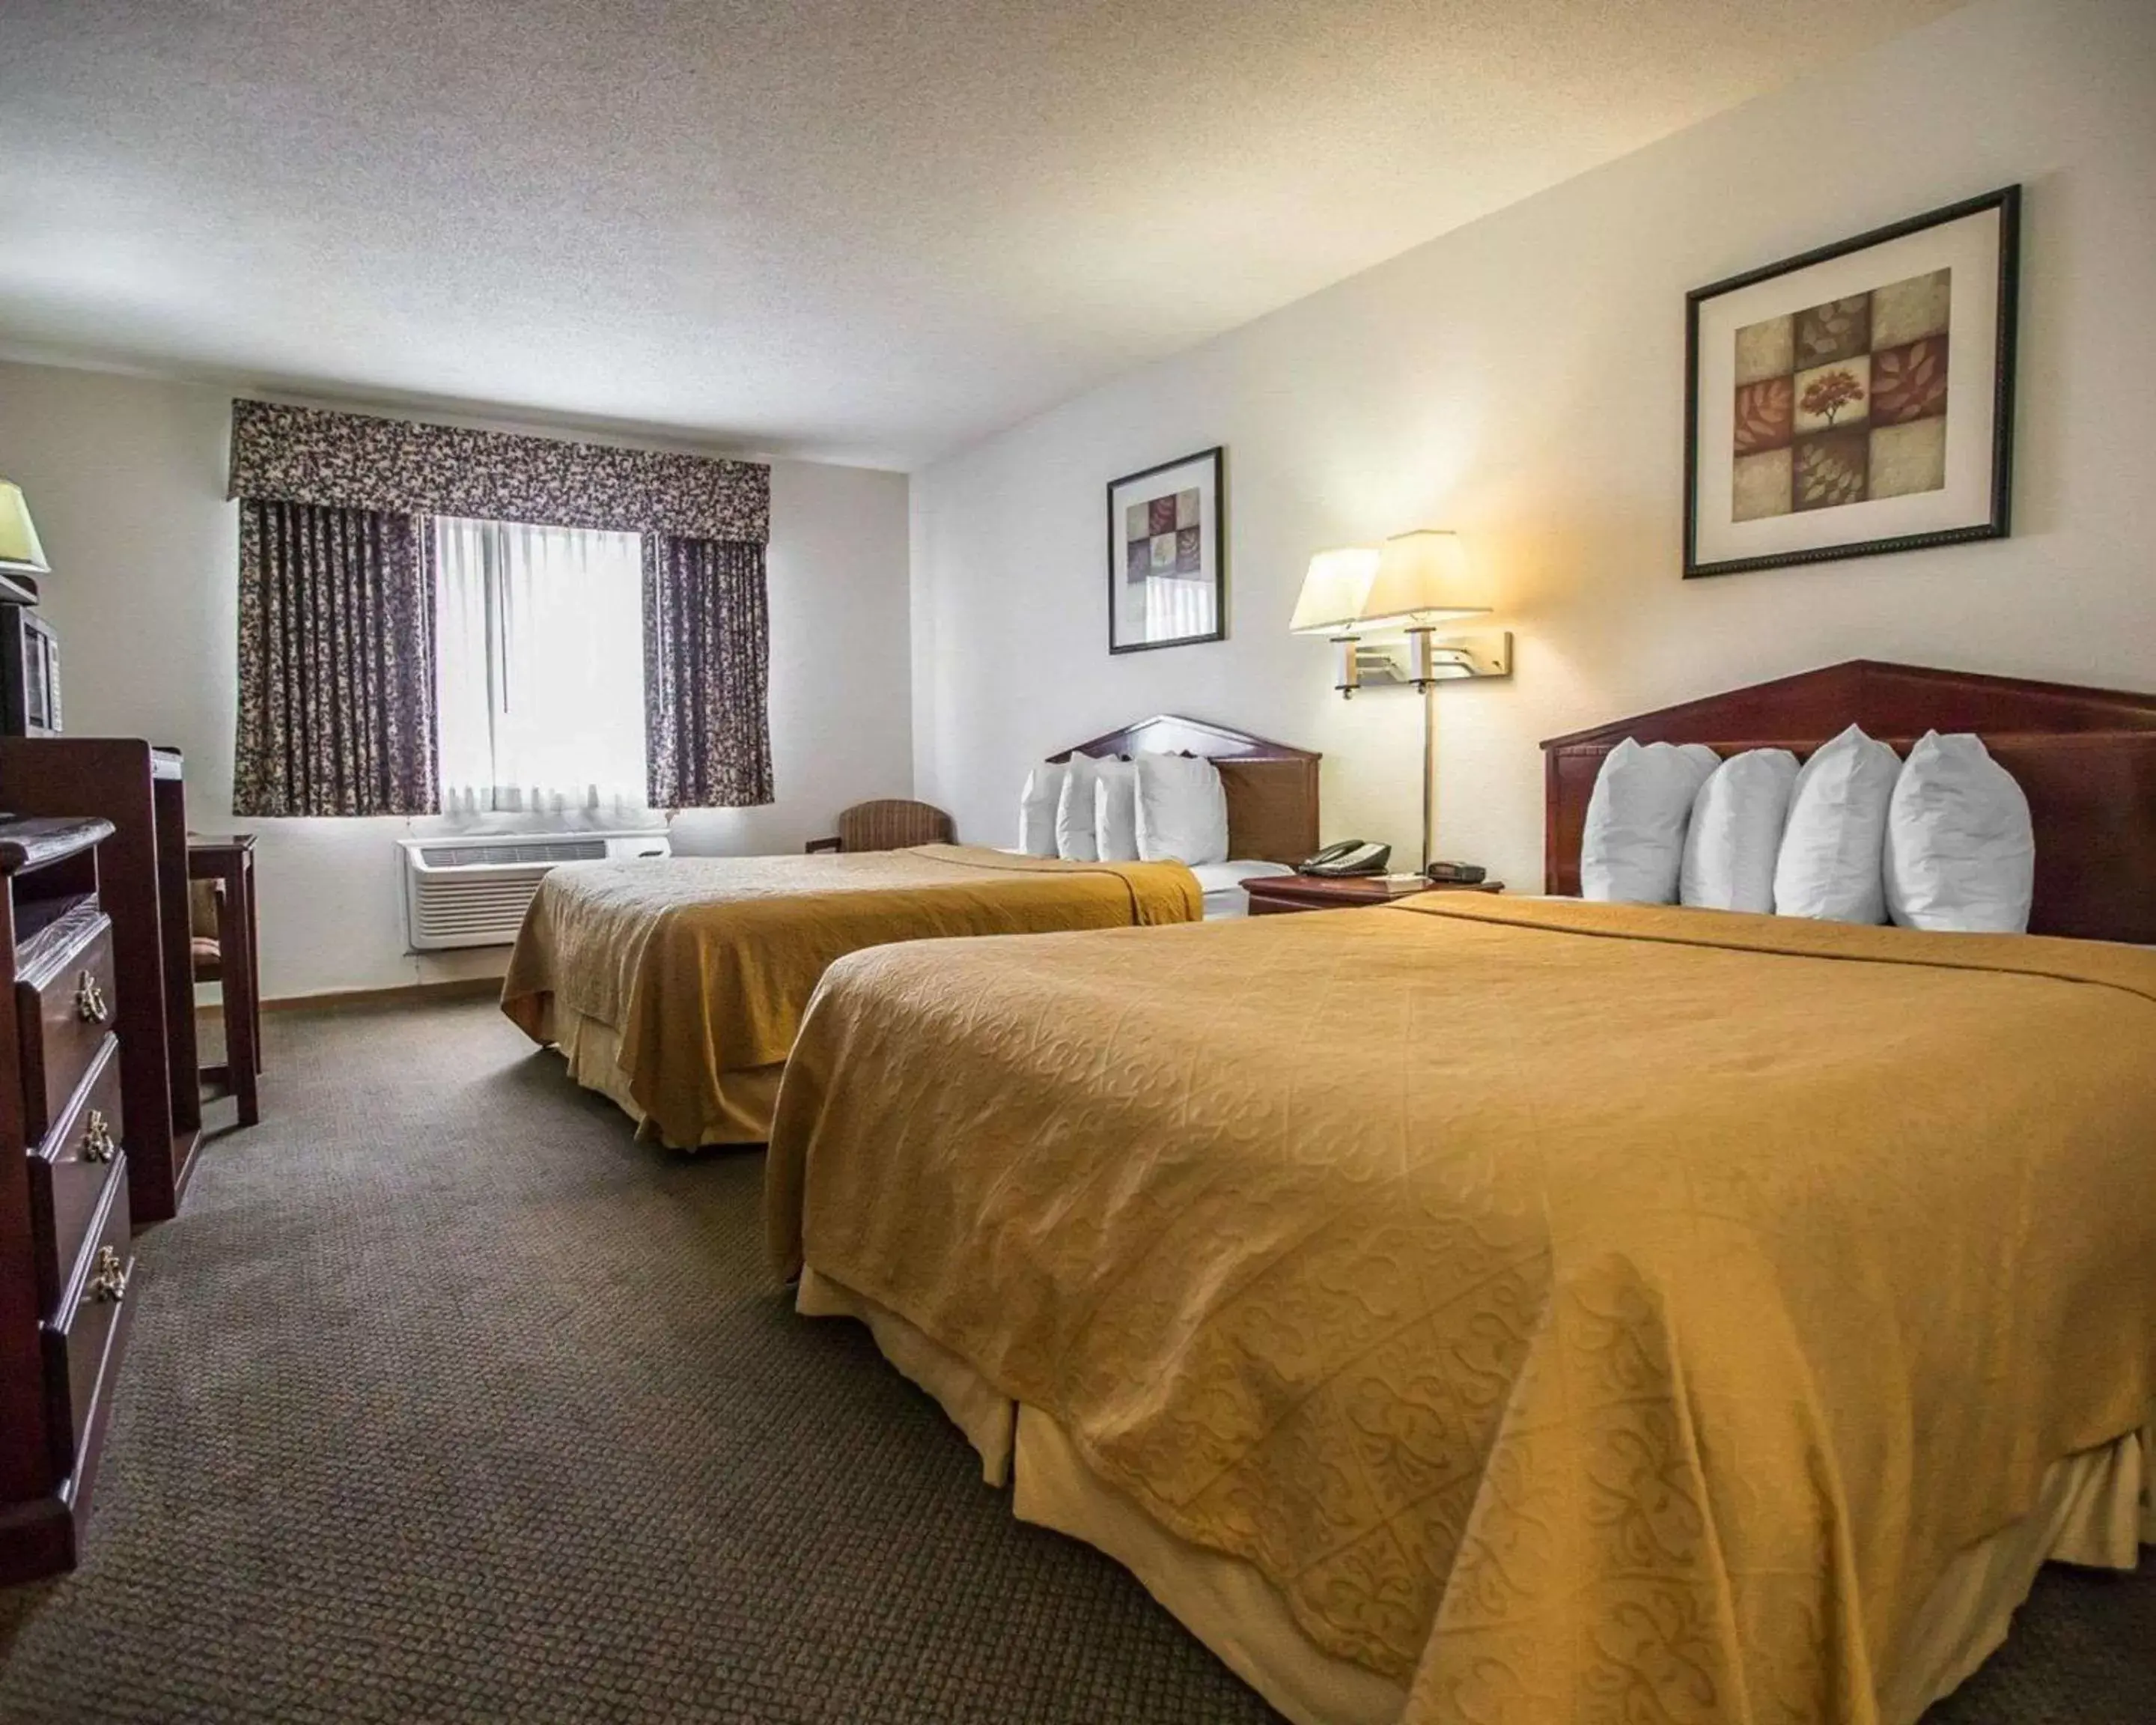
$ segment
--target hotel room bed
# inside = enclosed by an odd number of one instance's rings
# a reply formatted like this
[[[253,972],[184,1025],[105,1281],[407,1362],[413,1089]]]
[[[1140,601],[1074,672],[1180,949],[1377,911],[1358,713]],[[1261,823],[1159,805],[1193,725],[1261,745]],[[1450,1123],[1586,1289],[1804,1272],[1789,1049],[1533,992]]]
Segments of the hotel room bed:
[[[669,1147],[764,1141],[783,1068],[808,1000],[829,963],[869,945],[932,938],[1145,926],[1194,921],[1202,914],[1202,890],[1181,863],[1074,863],[953,845],[929,845],[897,851],[798,857],[660,859],[562,865],[545,876],[520,932],[503,988],[502,1009],[534,1040],[559,1046],[577,1082],[608,1095]]]
[[[863,952],[830,972],[803,1028],[775,1125],[767,1190],[772,1246],[807,1312],[862,1317],[894,1363],[937,1396],[1027,1515],[1100,1544],[1291,1718],[1313,1722],[1686,1718],[1908,1723],[1988,1654],[2046,1558],[2128,1566],[2141,1536],[2156,1359],[2156,952],[2087,939],[1948,935],[1674,909],[1449,897],[1245,924],[1042,939]],[[2125,844],[2040,848],[2039,922],[2093,918],[2141,934],[2156,834],[2156,731],[2018,751],[2041,835],[2097,782],[2128,793],[2097,824]],[[1673,728],[1727,737],[1726,711],[1704,704]],[[1553,799],[1590,783],[1560,748],[1550,767]]]
[[[1227,793],[1230,847],[1244,860],[1189,869],[1178,863],[1067,862],[962,845],[928,845],[902,851],[751,858],[675,858],[563,865],[546,875],[524,919],[503,986],[502,1010],[536,1042],[560,1049],[574,1082],[606,1095],[670,1148],[764,1142],[788,1052],[812,991],[829,963],[862,947],[891,942],[1159,925],[1242,911],[1240,879],[1316,849],[1317,756],[1199,721],[1161,716],[1079,747],[1093,755],[1150,749],[1203,754],[1215,761]]]

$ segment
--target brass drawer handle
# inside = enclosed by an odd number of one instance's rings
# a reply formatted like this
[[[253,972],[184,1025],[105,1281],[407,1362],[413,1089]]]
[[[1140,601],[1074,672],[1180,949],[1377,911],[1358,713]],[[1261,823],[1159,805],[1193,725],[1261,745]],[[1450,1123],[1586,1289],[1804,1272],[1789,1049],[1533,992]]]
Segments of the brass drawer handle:
[[[103,1024],[110,1016],[109,1004],[96,978],[90,971],[85,969],[81,973],[75,994],[75,1006],[78,1017],[85,1022]]]
[[[96,1260],[96,1269],[88,1287],[86,1297],[89,1302],[98,1304],[118,1304],[125,1299],[131,1275],[114,1248],[108,1245],[100,1248]]]
[[[110,1122],[101,1110],[94,1107],[88,1110],[82,1153],[84,1161],[106,1164],[113,1160],[118,1147],[111,1132]]]

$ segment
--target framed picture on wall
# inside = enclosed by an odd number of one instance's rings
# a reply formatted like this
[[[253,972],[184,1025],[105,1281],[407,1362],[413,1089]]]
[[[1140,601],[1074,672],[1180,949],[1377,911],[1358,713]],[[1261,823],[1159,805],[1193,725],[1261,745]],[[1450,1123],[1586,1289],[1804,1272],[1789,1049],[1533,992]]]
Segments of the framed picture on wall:
[[[1694,290],[1687,297],[1685,577],[1711,576],[2004,536],[2009,532],[2020,191],[2016,185]]]
[[[1111,481],[1107,487],[1110,651],[1117,654],[1224,639],[1224,449],[1217,447]]]

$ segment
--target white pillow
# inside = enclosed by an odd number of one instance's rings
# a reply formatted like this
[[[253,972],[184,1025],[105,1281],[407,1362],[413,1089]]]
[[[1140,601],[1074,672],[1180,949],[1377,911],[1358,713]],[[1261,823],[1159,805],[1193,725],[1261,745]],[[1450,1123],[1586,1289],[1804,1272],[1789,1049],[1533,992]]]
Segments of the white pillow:
[[[1993,760],[1979,737],[1928,732],[1913,747],[1894,784],[1883,845],[1886,906],[1896,924],[1919,929],[2025,933],[2032,903],[2035,847],[2032,822],[2026,798],[2010,772]]]
[[[1746,751],[1722,761],[1700,786],[1691,807],[1683,847],[1679,901],[1688,906],[1763,913],[1773,911],[1775,871],[1799,764],[1794,754],[1780,748]]]
[[[1224,789],[1217,771],[1209,761],[1183,756],[1147,753],[1138,756],[1135,824],[1137,851],[1142,860],[1179,860],[1194,866],[1226,860],[1227,815]]]
[[[1892,749],[1852,725],[1813,754],[1798,774],[1774,877],[1774,908],[1777,914],[1873,924],[1886,921],[1883,873],[1883,848],[1888,806],[1902,765]]]
[[[1581,894],[1589,900],[1670,904],[1677,899],[1685,832],[1699,786],[1718,765],[1718,757],[1705,745],[1658,742],[1643,746],[1627,737],[1606,756],[1591,794],[1582,841]]]
[[[1021,793],[1019,850],[1033,856],[1051,858],[1057,855],[1055,827],[1060,792],[1066,769],[1060,763],[1045,762],[1032,768]]]
[[[1055,820],[1055,854],[1065,860],[1093,861],[1098,855],[1095,833],[1096,767],[1095,758],[1075,752],[1070,756],[1059,796]]]
[[[1109,861],[1128,861],[1139,860],[1137,837],[1137,766],[1135,762],[1118,757],[1098,760],[1096,769],[1096,839],[1100,860]]]

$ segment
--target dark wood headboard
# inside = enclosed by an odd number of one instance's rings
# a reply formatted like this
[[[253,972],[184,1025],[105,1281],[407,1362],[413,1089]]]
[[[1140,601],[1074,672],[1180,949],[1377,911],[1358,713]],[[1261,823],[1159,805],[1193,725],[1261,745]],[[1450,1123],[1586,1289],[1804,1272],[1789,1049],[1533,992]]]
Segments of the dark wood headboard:
[[[1228,803],[1231,859],[1292,863],[1311,855],[1319,848],[1319,753],[1284,745],[1237,730],[1180,716],[1157,715],[1049,757],[1053,762],[1066,762],[1075,752],[1094,756],[1177,753],[1210,758],[1220,773]]]
[[[1704,743],[1725,755],[1754,747],[1784,747],[1803,757],[1853,722],[1902,752],[1927,730],[1976,732],[2030,799],[2037,844],[2032,932],[2156,944],[2156,696],[1874,661],[1854,660],[1651,711],[1545,742],[1545,891],[1577,894],[1586,807],[1604,757],[1623,739]]]

